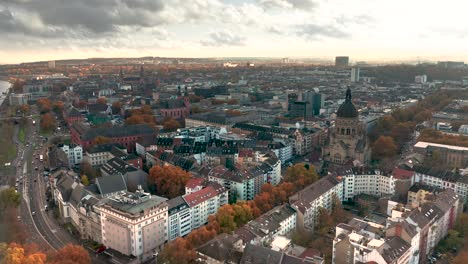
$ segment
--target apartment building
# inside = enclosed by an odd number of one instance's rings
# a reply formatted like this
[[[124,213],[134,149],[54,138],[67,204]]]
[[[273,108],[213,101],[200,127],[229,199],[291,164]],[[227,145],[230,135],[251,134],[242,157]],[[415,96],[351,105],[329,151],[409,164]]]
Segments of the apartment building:
[[[117,144],[99,144],[101,145],[96,145],[92,147],[85,151],[85,157],[82,159],[94,167],[104,165],[106,162],[115,157],[119,157],[123,155],[128,154],[126,148],[121,145]]]
[[[468,175],[459,172],[455,172],[448,170],[442,170],[435,168],[428,168],[420,166],[415,166],[414,182],[423,184],[441,189],[450,189],[457,193],[465,203],[468,201]]]
[[[191,223],[191,228],[192,230],[200,227],[204,225],[208,222],[208,216],[216,213],[219,208],[223,205],[228,203],[229,196],[227,188],[215,183],[213,183],[198,191],[193,192],[182,196],[183,200],[187,203],[190,209]]]
[[[354,219],[348,224],[339,224],[336,228],[336,234],[333,243],[333,249],[332,264],[374,263],[383,264],[391,263],[400,264],[408,263],[411,256],[411,245],[399,237],[395,236],[386,238],[381,235],[381,231],[384,227],[375,223]]]
[[[59,148],[62,149],[67,156],[69,161],[69,165],[73,167],[74,166],[79,165],[83,160],[83,150],[81,146],[73,144],[69,145],[58,145]]]
[[[338,199],[343,196],[343,182],[330,175],[325,177],[324,177],[295,194],[289,198],[289,202],[292,208],[296,210],[297,214],[296,226],[300,230],[313,230],[314,227],[317,221],[319,209],[321,207],[330,211],[332,207],[332,200],[335,195]]]
[[[237,200],[253,200],[256,195],[261,192],[261,187],[265,182],[266,175],[264,173],[259,167],[245,167],[237,164],[233,166],[233,168],[229,169],[222,165],[217,166],[212,169],[208,172],[208,180],[219,184],[229,190],[229,194],[230,198]]]
[[[134,193],[123,192],[111,197],[99,207],[101,217],[102,237],[102,243],[107,247],[115,250],[127,256],[135,256],[141,262],[148,260],[154,254],[160,250],[167,239],[168,207],[166,198],[155,196],[145,193],[141,189]]]
[[[183,237],[189,234],[192,230],[192,222],[191,211],[189,206],[186,201],[181,196],[177,197],[167,201],[168,207],[168,240],[170,241],[175,239],[178,237]]]
[[[239,237],[242,238],[244,246],[247,244],[263,245],[261,246],[269,245],[279,236],[285,236],[291,234],[296,228],[296,218],[297,214],[293,208],[286,204],[286,205],[277,206],[259,217],[251,221],[233,233]]]
[[[395,192],[395,187],[396,181],[392,175],[388,175],[384,174],[378,170],[368,170],[360,168],[356,168],[348,170],[344,172],[342,177],[343,181],[343,200],[353,199],[357,195],[362,194],[366,194],[380,197],[387,195],[393,195]]]

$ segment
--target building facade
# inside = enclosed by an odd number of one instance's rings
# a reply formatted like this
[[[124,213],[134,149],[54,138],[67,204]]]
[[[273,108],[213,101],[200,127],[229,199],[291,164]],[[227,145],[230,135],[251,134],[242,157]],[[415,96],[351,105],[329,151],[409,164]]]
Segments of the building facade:
[[[107,247],[115,250],[127,256],[135,256],[141,262],[145,261],[149,259],[162,248],[167,239],[168,206],[165,198],[151,195],[140,190],[135,193],[124,192],[111,197],[99,207],[101,217],[102,237],[102,243]]]
[[[363,123],[359,119],[359,115],[352,101],[351,92],[348,87],[346,94],[346,101],[338,108],[335,126],[331,131],[329,143],[324,149],[324,160],[328,161],[331,164],[342,165],[347,163],[356,161],[363,165],[365,165],[369,163],[371,156],[371,152],[367,136],[366,130]]]

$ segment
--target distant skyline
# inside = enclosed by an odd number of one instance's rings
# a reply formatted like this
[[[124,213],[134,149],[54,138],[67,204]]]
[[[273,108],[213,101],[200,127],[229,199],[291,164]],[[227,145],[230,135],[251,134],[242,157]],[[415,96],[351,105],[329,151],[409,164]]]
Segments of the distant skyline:
[[[352,61],[365,60],[369,61],[444,60],[468,61],[468,27],[464,20],[468,6],[468,2],[461,0],[436,1],[432,0],[393,1],[381,0],[174,0],[1,0],[0,7],[0,64],[36,61],[101,57],[141,57],[148,56],[171,57],[292,57],[327,58],[342,55],[350,56]]]

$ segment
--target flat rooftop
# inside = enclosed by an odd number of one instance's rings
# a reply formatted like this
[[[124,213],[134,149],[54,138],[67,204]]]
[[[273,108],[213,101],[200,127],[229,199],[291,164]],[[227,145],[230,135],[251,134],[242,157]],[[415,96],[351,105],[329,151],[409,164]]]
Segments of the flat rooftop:
[[[451,145],[440,144],[427,142],[419,141],[414,146],[414,147],[419,148],[426,148],[430,146],[435,147],[445,148],[455,150],[464,151],[468,151],[468,148],[466,147],[462,147]]]

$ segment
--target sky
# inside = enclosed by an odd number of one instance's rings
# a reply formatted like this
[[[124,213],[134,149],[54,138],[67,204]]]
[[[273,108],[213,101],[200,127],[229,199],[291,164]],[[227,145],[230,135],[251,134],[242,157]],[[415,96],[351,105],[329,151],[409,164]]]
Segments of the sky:
[[[352,61],[442,60],[463,60],[468,62],[468,25],[466,21],[468,1],[462,0],[239,0],[0,0],[0,63],[15,63],[32,61],[102,57],[138,57],[149,56],[172,57],[282,57],[333,58],[338,55],[349,55]]]

